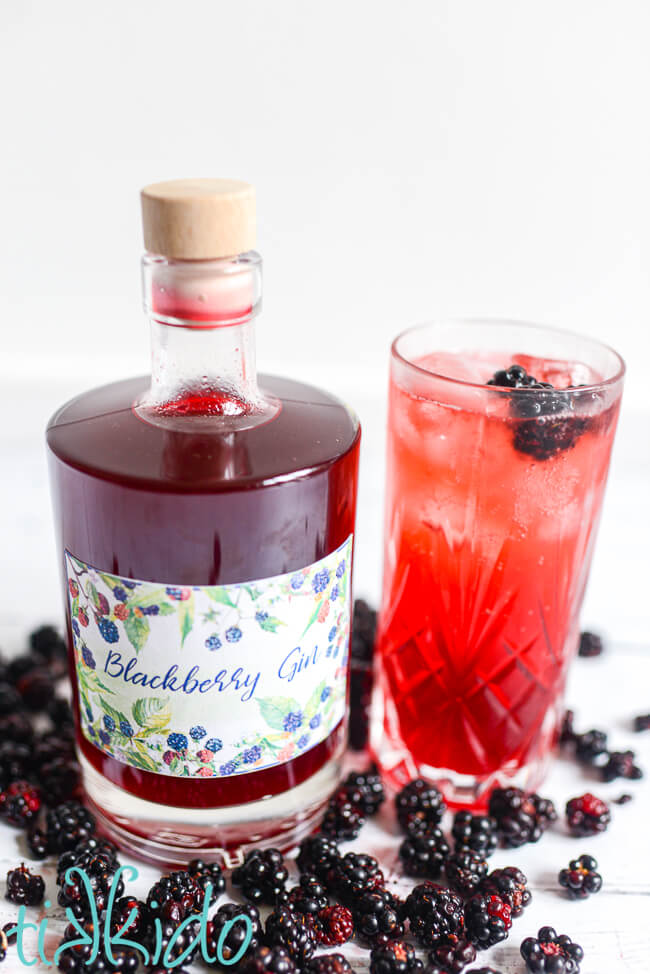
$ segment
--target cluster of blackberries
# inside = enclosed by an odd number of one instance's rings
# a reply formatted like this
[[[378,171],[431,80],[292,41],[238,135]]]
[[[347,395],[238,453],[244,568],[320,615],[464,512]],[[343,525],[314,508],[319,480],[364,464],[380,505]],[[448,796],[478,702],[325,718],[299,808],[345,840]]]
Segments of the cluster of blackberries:
[[[564,718],[560,735],[560,744],[568,750],[572,750],[578,762],[595,768],[603,782],[610,782],[620,778],[631,780],[637,780],[643,777],[643,773],[636,763],[636,754],[631,750],[618,751],[609,749],[607,732],[597,729],[592,729],[583,733],[577,733],[574,727],[574,715],[572,711],[567,711]]]

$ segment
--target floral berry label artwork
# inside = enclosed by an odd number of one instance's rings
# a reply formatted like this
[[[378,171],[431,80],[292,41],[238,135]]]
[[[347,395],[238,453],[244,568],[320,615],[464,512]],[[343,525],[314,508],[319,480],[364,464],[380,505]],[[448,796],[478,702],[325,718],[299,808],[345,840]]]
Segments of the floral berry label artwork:
[[[336,551],[300,571],[251,582],[214,586],[179,586],[125,578],[94,568],[67,551],[65,559],[82,731],[90,742],[119,761],[147,771],[179,776],[213,778],[250,772],[287,762],[326,739],[343,717],[345,708],[350,618],[350,567],[352,536]]]

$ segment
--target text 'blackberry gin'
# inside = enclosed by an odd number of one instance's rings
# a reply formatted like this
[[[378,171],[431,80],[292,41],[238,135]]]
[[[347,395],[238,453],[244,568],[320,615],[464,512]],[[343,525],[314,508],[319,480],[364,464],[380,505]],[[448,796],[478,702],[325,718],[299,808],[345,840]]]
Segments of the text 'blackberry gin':
[[[55,519],[64,585],[79,754],[87,797],[104,831],[133,853],[157,862],[186,863],[188,848],[237,860],[247,844],[289,847],[312,829],[338,777],[345,743],[351,568],[360,430],[356,417],[333,396],[298,382],[255,373],[254,323],[261,306],[261,258],[255,251],[254,188],[229,180],[187,180],[152,185],[142,192],[146,255],[143,262],[144,299],[152,334],[152,376],[113,383],[74,398],[52,417],[47,433]]]

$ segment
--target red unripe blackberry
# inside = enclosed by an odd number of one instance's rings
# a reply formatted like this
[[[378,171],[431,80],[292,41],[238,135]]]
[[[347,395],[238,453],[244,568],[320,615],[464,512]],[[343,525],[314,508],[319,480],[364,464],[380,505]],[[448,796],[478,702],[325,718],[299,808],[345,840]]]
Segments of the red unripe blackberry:
[[[465,905],[465,929],[467,937],[480,949],[486,949],[506,939],[508,932],[512,925],[511,912],[509,905],[498,896],[494,895],[475,894]]]
[[[580,836],[593,835],[606,830],[611,818],[608,805],[603,801],[589,792],[579,797],[571,799],[566,806],[566,816],[569,829],[573,835]]]
[[[341,945],[351,939],[354,933],[354,924],[352,912],[347,907],[340,905],[326,907],[318,912],[315,933],[317,941],[321,944],[328,947]]]
[[[41,798],[39,790],[28,782],[20,779],[11,783],[0,795],[0,813],[10,825],[19,828],[26,828],[39,812],[41,807]]]

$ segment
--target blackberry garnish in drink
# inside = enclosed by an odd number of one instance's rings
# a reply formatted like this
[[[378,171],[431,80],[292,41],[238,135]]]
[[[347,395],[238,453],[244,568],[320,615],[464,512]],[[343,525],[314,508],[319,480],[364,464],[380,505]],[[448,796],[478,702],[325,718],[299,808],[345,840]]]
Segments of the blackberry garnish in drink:
[[[450,851],[446,838],[440,829],[435,826],[423,832],[407,836],[400,845],[399,854],[404,872],[406,875],[431,879],[437,879],[440,875]]]
[[[26,828],[37,815],[41,807],[41,795],[39,789],[24,780],[11,782],[5,790],[0,793],[0,813],[9,824],[18,828]]]
[[[633,750],[627,750],[625,751],[616,751],[607,753],[607,761],[600,769],[600,773],[603,781],[608,782],[614,781],[618,778],[624,778],[630,780],[638,780],[643,777],[643,773],[640,767],[636,766],[636,756]]]
[[[308,837],[302,841],[296,861],[301,873],[309,873],[326,882],[332,867],[340,858],[340,852],[337,844],[330,836],[320,833]]]
[[[527,885],[527,879],[523,872],[516,867],[506,867],[493,870],[481,883],[479,891],[485,895],[495,895],[501,898],[510,907],[512,917],[516,918],[520,916],[525,908],[531,901],[532,897]]]
[[[509,906],[499,895],[478,893],[466,902],[464,912],[466,936],[480,949],[486,949],[506,939],[508,932],[512,925],[511,911]]]
[[[584,956],[583,949],[566,935],[558,936],[554,928],[547,926],[539,929],[537,938],[529,937],[522,942],[520,950],[530,974],[579,974],[580,964]]]
[[[429,954],[429,959],[432,965],[437,966],[449,974],[459,974],[465,967],[476,959],[476,947],[466,937],[453,937],[441,941]]]
[[[327,877],[327,885],[341,901],[348,905],[352,905],[361,893],[371,891],[384,885],[384,877],[377,860],[369,855],[350,852],[335,862]]]
[[[352,969],[346,958],[342,954],[335,953],[313,956],[307,961],[302,969],[302,974],[352,974]]]
[[[598,635],[584,630],[580,635],[578,654],[581,657],[588,658],[600,656],[604,650],[602,638]]]
[[[392,940],[373,947],[370,954],[370,974],[413,974],[423,970],[423,963],[416,957],[414,947],[402,940]]]
[[[200,912],[204,898],[204,891],[195,878],[186,871],[175,871],[161,877],[150,889],[147,898],[147,905],[152,914],[160,917],[165,921],[173,921],[178,925],[191,914]]]
[[[400,905],[388,891],[382,888],[363,893],[356,901],[353,906],[353,912],[355,927],[358,935],[371,945],[389,940],[402,938],[404,931]]]
[[[297,974],[297,968],[286,950],[281,947],[274,947],[260,946],[236,968],[242,974]]]
[[[607,829],[611,816],[608,806],[605,802],[590,793],[571,799],[566,806],[566,816],[569,829],[574,836],[585,836],[594,835]]]
[[[318,943],[328,947],[341,945],[351,939],[354,933],[354,925],[353,914],[347,907],[340,905],[326,906],[318,912],[314,931]]]
[[[489,798],[489,813],[497,822],[497,826],[501,840],[506,847],[518,847],[527,843],[538,841],[549,824],[558,817],[552,802],[535,794],[527,794],[517,787],[496,788]]]
[[[475,815],[468,811],[461,810],[455,813],[452,831],[452,835],[455,841],[455,851],[460,851],[465,848],[478,853],[484,858],[489,857],[495,850],[498,844],[497,823],[491,816],[479,814]]]
[[[221,905],[207,925],[207,940],[210,957],[217,957],[217,945],[220,945],[221,955],[226,961],[231,961],[240,954],[244,945],[249,943],[242,957],[249,956],[259,947],[262,931],[260,916],[256,907],[252,904],[241,904],[230,902]],[[241,917],[247,916],[251,923],[252,934],[249,942],[248,926]],[[222,933],[227,924],[228,930],[226,937],[222,939]]]
[[[468,850],[461,850],[450,855],[447,859],[445,865],[445,871],[449,885],[463,895],[468,896],[475,892],[488,872],[488,865],[486,860],[478,853]]]
[[[372,765],[365,773],[351,772],[344,781],[342,787],[347,791],[350,802],[357,807],[367,816],[371,816],[375,814],[385,799],[384,788],[379,774],[376,765]]]
[[[397,794],[395,801],[398,820],[401,826],[407,833],[414,834],[439,825],[446,807],[442,794],[439,789],[420,778],[410,782]]]
[[[96,827],[94,815],[77,801],[71,800],[46,813],[46,826],[49,851],[59,854],[73,848],[94,834]]]
[[[36,906],[42,902],[45,890],[45,884],[43,878],[37,874],[33,874],[23,863],[18,867],[7,872],[7,881],[6,898],[12,902],[19,905]]]
[[[293,913],[287,906],[279,906],[267,917],[264,940],[268,946],[279,946],[285,948],[294,963],[301,969],[305,962],[315,952],[316,942],[313,933],[308,929],[300,915]]]
[[[350,840],[357,837],[366,820],[360,808],[351,803],[347,788],[340,788],[330,799],[320,827],[322,832],[334,839],[341,840]],[[360,798],[362,793],[358,792]]]
[[[232,871],[232,882],[234,886],[241,888],[242,895],[251,902],[274,904],[280,894],[284,891],[288,873],[282,854],[275,848],[267,849],[252,849],[247,852],[243,864]]]
[[[415,887],[407,898],[405,907],[410,923],[411,931],[421,945],[427,947],[435,946],[446,937],[461,937],[464,927],[463,900],[452,890],[430,882],[426,882]]]
[[[571,899],[584,899],[600,890],[602,886],[602,876],[597,872],[598,864],[594,858],[588,855],[582,855],[577,859],[573,860],[569,863],[569,867],[561,870],[558,876],[559,884],[564,887]]]

